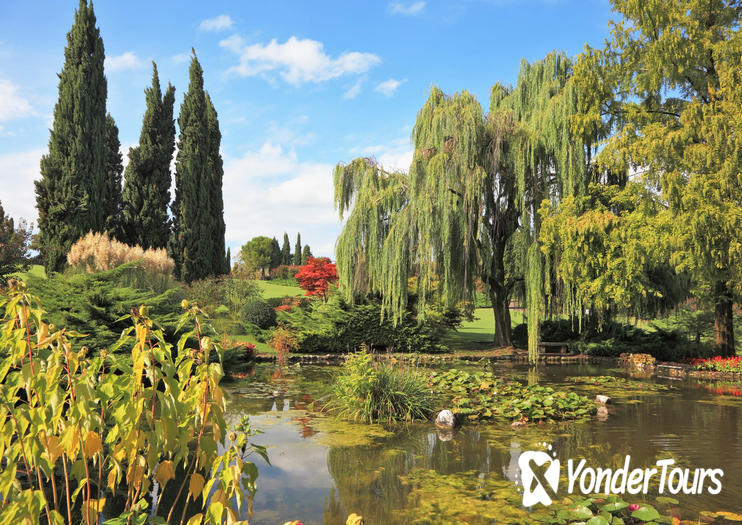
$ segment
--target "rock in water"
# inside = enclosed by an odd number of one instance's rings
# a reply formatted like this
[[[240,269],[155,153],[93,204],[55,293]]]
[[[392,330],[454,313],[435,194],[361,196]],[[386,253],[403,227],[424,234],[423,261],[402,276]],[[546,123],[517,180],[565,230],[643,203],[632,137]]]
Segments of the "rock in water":
[[[596,402],[603,405],[609,404],[611,403],[611,399],[609,396],[603,395],[597,395],[595,399]]]
[[[437,416],[435,421],[435,425],[440,428],[445,428],[449,429],[454,428],[455,424],[455,416],[450,410],[446,409],[440,412]]]

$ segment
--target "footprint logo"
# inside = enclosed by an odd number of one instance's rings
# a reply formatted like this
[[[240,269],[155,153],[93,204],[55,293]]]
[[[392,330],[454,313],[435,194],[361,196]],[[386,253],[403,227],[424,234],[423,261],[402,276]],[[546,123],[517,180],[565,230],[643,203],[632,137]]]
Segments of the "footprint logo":
[[[538,503],[549,506],[555,498],[558,489],[560,470],[560,460],[551,457],[546,451],[526,451],[519,456],[518,463],[521,474],[521,481],[523,488],[523,506],[530,507]]]

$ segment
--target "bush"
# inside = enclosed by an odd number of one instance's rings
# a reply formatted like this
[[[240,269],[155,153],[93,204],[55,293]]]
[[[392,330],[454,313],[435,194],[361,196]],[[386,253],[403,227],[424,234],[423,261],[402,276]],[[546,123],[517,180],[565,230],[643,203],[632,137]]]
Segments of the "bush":
[[[426,385],[425,380],[420,373],[413,369],[401,368],[386,364],[381,365],[373,363],[371,356],[364,348],[361,352],[349,355],[335,379],[332,389],[333,397],[327,407],[340,418],[367,423],[378,422],[409,421],[429,418],[435,407],[434,397]]]
[[[244,323],[251,323],[263,330],[270,328],[276,325],[276,312],[265,301],[254,301],[245,305],[240,311],[240,320]]]
[[[292,285],[296,285],[295,276],[301,268],[301,266],[287,265],[281,265],[270,270],[270,276],[271,280],[293,280]]]
[[[559,319],[557,320],[546,320],[542,321],[540,326],[541,340],[551,342],[563,342],[576,340],[579,336],[577,332],[573,330],[572,321],[565,319]],[[527,323],[521,323],[514,328],[511,333],[511,339],[514,345],[520,348],[527,347],[528,336],[527,331]]]
[[[376,303],[350,306],[340,301],[334,300],[326,304],[315,305],[312,312],[304,316],[293,314],[291,319],[299,331],[299,351],[303,353],[346,353],[365,345],[371,350],[382,351],[436,353],[448,352],[448,348],[440,344],[438,330],[426,324],[419,324],[412,316],[407,315],[395,326],[387,316],[382,322],[380,305]]]
[[[144,249],[139,246],[130,246],[109,237],[107,233],[95,233],[91,231],[72,245],[67,255],[68,264],[73,267],[83,268],[89,273],[109,270],[126,263],[135,262],[149,274],[154,275],[168,276],[172,274],[174,267],[174,261],[167,254],[166,249]]]

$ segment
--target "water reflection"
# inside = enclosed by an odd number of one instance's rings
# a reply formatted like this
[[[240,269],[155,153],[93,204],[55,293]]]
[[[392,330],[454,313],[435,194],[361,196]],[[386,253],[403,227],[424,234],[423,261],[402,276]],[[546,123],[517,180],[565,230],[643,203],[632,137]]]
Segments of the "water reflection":
[[[584,458],[595,467],[619,467],[630,454],[632,466],[651,466],[660,458],[671,457],[685,467],[724,468],[724,489],[720,495],[680,496],[681,505],[686,511],[719,510],[742,512],[742,427],[739,416],[742,406],[738,397],[730,402],[692,384],[659,393],[651,389],[624,395],[617,387],[583,385],[567,382],[568,377],[584,374],[617,375],[623,372],[594,366],[521,368],[509,366],[502,371],[507,377],[573,388],[593,397],[597,388],[618,400],[602,418],[588,423],[545,424],[514,429],[507,425],[470,426],[443,434],[427,424],[400,426],[391,433],[380,427],[339,423],[312,410],[312,400],[324,394],[329,380],[329,370],[307,368],[284,377],[281,397],[262,394],[234,393],[230,409],[234,419],[249,413],[252,425],[263,432],[254,441],[267,445],[271,466],[259,461],[260,473],[251,524],[274,524],[300,518],[306,524],[343,524],[351,511],[365,516],[368,523],[408,523],[422,505],[421,494],[455,493],[464,486],[482,505],[501,506],[505,493],[511,506],[517,507],[518,458],[522,451],[537,448],[539,441],[551,444],[561,461]],[[432,471],[452,486],[437,493],[427,485],[422,487],[415,473]]]

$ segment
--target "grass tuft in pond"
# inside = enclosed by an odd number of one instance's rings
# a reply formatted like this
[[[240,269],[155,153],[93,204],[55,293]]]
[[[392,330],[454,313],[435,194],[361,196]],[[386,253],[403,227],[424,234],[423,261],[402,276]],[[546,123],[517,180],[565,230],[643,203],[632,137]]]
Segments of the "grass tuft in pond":
[[[364,423],[381,422],[408,421],[429,418],[435,407],[435,399],[424,378],[415,368],[394,366],[386,363],[374,363],[371,355],[364,350],[348,356],[336,377],[332,390],[332,398],[326,407],[340,418]]]

